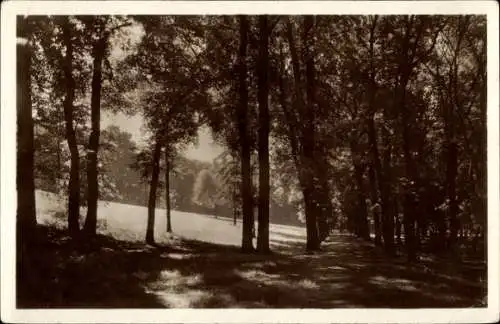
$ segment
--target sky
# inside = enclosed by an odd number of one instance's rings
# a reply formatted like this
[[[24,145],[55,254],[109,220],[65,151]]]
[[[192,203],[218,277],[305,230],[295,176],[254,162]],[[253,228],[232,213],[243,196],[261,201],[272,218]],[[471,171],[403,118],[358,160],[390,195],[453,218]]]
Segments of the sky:
[[[211,163],[215,157],[222,153],[224,149],[219,145],[214,143],[209,129],[205,125],[198,130],[198,143],[189,145],[184,151],[183,155],[188,158]],[[111,125],[118,126],[122,131],[130,133],[132,135],[132,139],[139,145],[144,142],[144,138],[142,130],[143,121],[141,115],[136,115],[129,117],[122,113],[113,114],[108,112],[103,112],[101,124],[101,129],[104,129]]]

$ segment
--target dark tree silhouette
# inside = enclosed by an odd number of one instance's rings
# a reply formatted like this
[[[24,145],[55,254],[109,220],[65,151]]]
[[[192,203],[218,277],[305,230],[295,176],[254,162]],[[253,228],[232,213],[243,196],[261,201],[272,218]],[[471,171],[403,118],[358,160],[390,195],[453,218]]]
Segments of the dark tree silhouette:
[[[70,174],[68,188],[68,228],[71,236],[76,237],[80,230],[79,220],[80,216],[80,159],[74,124],[74,105],[75,89],[76,85],[73,76],[73,53],[72,26],[68,16],[62,18],[62,25],[64,44],[66,48],[66,52],[64,62],[64,72],[66,88],[66,93],[64,101],[64,117],[65,121],[66,137],[70,153]]]
[[[241,189],[243,202],[242,207],[243,226],[242,229],[242,252],[249,252],[254,250],[252,243],[252,230],[254,225],[253,212],[252,181],[251,177],[250,162],[251,155],[247,121],[248,115],[248,100],[247,69],[247,56],[248,36],[249,24],[246,16],[239,16],[239,37],[240,41],[238,57],[238,86],[239,96],[238,119],[238,130],[240,145],[240,156],[242,175]]]
[[[17,16],[17,105],[17,139],[18,143],[17,156],[17,176],[16,183],[18,203],[17,216],[17,236],[23,244],[23,246],[28,246],[31,239],[34,238],[37,222],[36,218],[35,199],[34,168],[34,138],[31,95],[31,35],[33,26],[28,17],[21,16]]]
[[[259,116],[259,141],[258,145],[259,165],[259,187],[258,210],[258,227],[257,250],[262,253],[267,253],[269,250],[269,198],[270,194],[269,173],[269,137],[270,119],[268,103],[269,99],[269,83],[268,79],[269,61],[269,29],[267,16],[264,15],[259,17],[259,32],[260,36],[259,45],[259,58],[257,62],[258,86]]]

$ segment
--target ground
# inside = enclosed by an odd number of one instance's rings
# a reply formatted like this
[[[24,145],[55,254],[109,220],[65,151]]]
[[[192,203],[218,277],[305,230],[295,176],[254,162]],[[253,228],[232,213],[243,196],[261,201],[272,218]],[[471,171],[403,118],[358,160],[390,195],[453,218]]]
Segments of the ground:
[[[94,241],[75,249],[63,230],[57,228],[61,213],[54,213],[59,203],[44,193],[37,192],[39,222],[45,224],[41,229],[48,239],[38,246],[20,278],[18,307],[38,307],[185,308],[189,307],[218,308],[224,307],[318,308],[375,307],[379,308],[434,307],[464,307],[485,306],[486,284],[484,263],[460,264],[444,261],[423,260],[410,266],[403,258],[389,258],[371,244],[348,235],[335,233],[323,244],[321,252],[310,254],[304,252],[305,232],[303,228],[278,225],[271,225],[271,246],[274,253],[266,256],[242,254],[239,249],[241,230],[240,225],[234,226],[229,220],[174,211],[172,215],[174,235],[165,234],[164,211],[157,211],[156,234],[160,247],[147,246],[143,242],[146,219],[146,208],[112,203],[102,203],[99,208],[101,234]]]

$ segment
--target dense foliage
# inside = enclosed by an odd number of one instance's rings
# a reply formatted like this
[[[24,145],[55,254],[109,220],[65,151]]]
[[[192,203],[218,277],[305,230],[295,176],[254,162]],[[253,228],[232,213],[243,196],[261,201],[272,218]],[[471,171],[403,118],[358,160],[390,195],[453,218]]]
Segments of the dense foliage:
[[[269,223],[293,215],[293,221],[303,221],[307,229],[307,250],[317,250],[334,228],[347,231],[384,247],[389,256],[403,251],[411,261],[420,253],[452,253],[457,256],[465,245],[482,254],[486,235],[486,19],[481,16],[414,16],[163,16],[29,17],[25,23],[30,67],[21,80],[22,94],[32,99],[21,104],[19,130],[35,129],[33,136],[29,131],[19,132],[20,154],[34,153],[34,178],[39,189],[65,192],[68,197],[68,225],[73,236],[78,236],[79,206],[88,205],[85,233],[95,234],[97,198],[149,205],[147,242],[152,243],[157,197],[167,208],[167,219],[172,208],[243,218],[243,251],[253,251],[252,236],[255,209],[258,222],[258,251],[269,252]],[[100,109],[143,116],[148,144],[139,148],[127,133],[113,126],[101,132]],[[209,125],[215,139],[226,151],[211,164],[205,165],[182,157],[183,148],[195,141],[199,127]],[[140,30],[141,37],[133,47],[129,39]],[[118,56],[111,50],[121,47],[124,55]],[[162,187],[166,195],[159,199]]]

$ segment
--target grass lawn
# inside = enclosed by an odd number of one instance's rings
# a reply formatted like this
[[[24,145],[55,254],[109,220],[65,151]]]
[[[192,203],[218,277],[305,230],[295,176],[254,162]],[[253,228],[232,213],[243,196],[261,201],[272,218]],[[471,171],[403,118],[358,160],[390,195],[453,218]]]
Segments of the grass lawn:
[[[157,241],[164,247],[150,247],[142,243],[145,234],[146,208],[113,203],[100,203],[99,210],[100,234],[94,241],[79,249],[73,248],[64,231],[53,225],[61,223],[61,215],[53,212],[61,208],[59,202],[45,193],[37,192],[39,223],[52,225],[41,227],[47,238],[24,264],[19,278],[18,307],[33,307],[191,308],[254,307],[292,308],[403,307],[466,307],[483,306],[486,293],[485,266],[475,267],[439,262],[423,262],[409,266],[403,258],[389,258],[372,245],[347,235],[334,234],[322,246],[322,253],[304,254],[305,228],[277,225],[271,225],[271,245],[274,253],[266,256],[241,254],[239,250],[241,235],[240,223],[235,227],[230,221],[207,216],[173,211],[172,216],[174,235],[166,235],[164,210],[157,210],[156,227]]]

